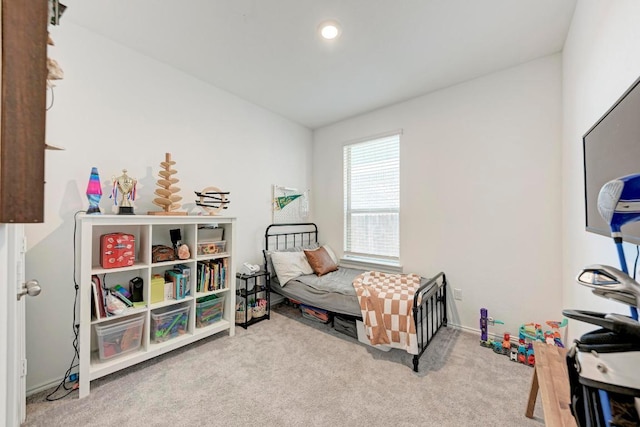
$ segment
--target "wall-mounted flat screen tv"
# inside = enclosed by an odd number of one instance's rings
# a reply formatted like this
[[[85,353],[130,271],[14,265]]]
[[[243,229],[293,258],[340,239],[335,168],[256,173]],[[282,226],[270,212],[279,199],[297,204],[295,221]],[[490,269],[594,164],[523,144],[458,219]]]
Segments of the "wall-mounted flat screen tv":
[[[597,205],[598,195],[602,186],[610,180],[627,175],[640,173],[640,77],[597,122],[589,129],[583,137],[585,198],[586,212],[586,230],[607,236],[611,235],[609,226],[598,212]],[[635,244],[640,244],[640,222],[631,222],[622,227],[623,240]]]

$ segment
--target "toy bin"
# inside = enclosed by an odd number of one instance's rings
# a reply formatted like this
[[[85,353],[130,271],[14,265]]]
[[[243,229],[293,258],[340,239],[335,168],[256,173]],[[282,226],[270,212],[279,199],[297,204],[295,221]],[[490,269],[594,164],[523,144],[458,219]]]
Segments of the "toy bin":
[[[213,255],[218,254],[225,253],[226,249],[226,241],[222,240],[223,241],[202,241],[198,242],[197,247],[197,251],[198,255]]]
[[[99,352],[99,357],[102,361],[131,352],[138,350],[140,346],[144,321],[144,317],[138,316],[132,318],[128,318],[114,322],[100,324],[96,324],[95,328],[98,340]]]
[[[224,304],[225,296],[217,296],[216,298],[208,299],[202,299],[196,303],[196,328],[205,327],[222,319],[224,310]]]
[[[189,317],[189,306],[184,305],[176,309],[174,306],[156,310],[151,312],[151,340],[156,343],[165,341],[187,333]]]

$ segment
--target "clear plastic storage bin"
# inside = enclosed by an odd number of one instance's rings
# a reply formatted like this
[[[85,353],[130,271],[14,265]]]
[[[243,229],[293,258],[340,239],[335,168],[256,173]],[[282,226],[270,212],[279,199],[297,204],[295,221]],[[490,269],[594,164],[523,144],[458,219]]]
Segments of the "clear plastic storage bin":
[[[103,324],[96,324],[95,328],[98,339],[99,353],[100,360],[107,360],[113,357],[138,350],[140,347],[144,321],[144,317],[138,316],[139,317],[128,318],[121,320]]]
[[[151,312],[151,340],[154,342],[162,342],[187,333],[189,317],[189,307],[185,305],[177,308],[174,306],[156,310]]]
[[[226,241],[222,240],[223,241],[202,241],[198,242],[197,247],[197,251],[198,255],[213,255],[218,254],[225,253],[226,249]]]
[[[205,327],[222,319],[224,310],[224,304],[225,296],[218,296],[217,298],[196,303],[196,327]]]

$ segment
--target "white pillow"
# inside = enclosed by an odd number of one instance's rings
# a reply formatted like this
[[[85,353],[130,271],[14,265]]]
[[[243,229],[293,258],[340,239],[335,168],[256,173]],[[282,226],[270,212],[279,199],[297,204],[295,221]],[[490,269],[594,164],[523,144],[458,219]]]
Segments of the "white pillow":
[[[304,253],[305,252],[275,252],[271,254],[271,259],[279,282],[281,286],[285,286],[288,281],[304,274],[312,274],[313,270],[309,264]]]
[[[264,256],[266,260],[266,269],[271,274],[272,278],[275,274],[275,273],[271,259],[271,254],[275,252],[301,252],[304,250],[315,249],[319,247],[319,244],[316,242],[312,242],[301,246],[290,247],[285,249],[277,250],[263,250]]]

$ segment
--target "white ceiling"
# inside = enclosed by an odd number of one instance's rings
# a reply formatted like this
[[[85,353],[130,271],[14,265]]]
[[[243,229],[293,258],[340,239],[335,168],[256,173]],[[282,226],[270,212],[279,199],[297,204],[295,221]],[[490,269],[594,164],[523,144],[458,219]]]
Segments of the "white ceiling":
[[[176,68],[312,129],[483,75],[561,51],[577,0],[174,0],[61,0],[68,7],[60,23],[72,22]],[[342,26],[342,37],[331,42],[320,40],[317,31],[318,24],[327,19],[337,20]]]

